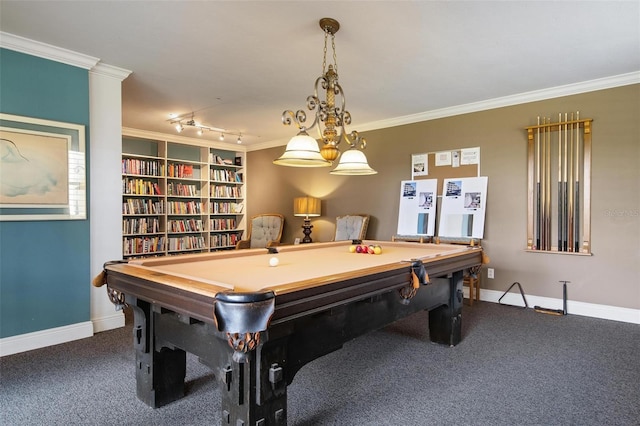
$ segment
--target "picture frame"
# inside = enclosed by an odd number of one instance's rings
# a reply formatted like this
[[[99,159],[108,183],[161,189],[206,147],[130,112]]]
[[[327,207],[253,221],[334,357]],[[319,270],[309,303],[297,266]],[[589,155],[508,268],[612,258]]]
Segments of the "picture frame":
[[[86,160],[85,125],[54,121],[36,118],[0,113],[0,221],[67,220],[85,220],[87,216],[86,195]]]

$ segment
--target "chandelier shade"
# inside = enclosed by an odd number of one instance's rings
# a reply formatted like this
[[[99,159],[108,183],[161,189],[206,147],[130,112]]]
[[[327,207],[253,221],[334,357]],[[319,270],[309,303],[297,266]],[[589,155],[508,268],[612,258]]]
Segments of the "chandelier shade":
[[[325,159],[321,156],[317,141],[310,136],[306,132],[302,131],[289,141],[283,154],[277,159],[273,161],[273,164],[296,167],[326,167],[331,166],[331,162]]]
[[[330,172],[330,174],[339,175],[368,175],[377,174],[377,171],[371,168],[363,152],[354,148],[346,151],[341,154],[340,160],[338,166]]]

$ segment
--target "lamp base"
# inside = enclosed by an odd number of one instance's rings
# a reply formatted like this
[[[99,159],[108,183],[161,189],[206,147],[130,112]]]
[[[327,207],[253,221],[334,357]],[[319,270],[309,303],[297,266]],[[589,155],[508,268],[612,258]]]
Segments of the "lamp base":
[[[311,239],[310,235],[312,231],[311,230],[314,226],[310,224],[310,220],[309,219],[305,219],[303,225],[302,225],[304,237],[302,241],[300,242],[305,243],[312,243],[312,239]]]

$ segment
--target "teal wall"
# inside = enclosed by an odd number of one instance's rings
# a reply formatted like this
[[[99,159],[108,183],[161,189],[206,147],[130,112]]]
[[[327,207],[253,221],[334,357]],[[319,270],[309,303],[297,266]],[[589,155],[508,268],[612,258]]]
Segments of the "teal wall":
[[[0,338],[83,322],[90,320],[90,228],[88,220],[80,220],[0,222]],[[86,151],[87,162],[89,157],[89,76],[87,70],[0,48],[0,112],[17,115],[64,122],[85,125]],[[90,202],[87,195],[87,209]]]

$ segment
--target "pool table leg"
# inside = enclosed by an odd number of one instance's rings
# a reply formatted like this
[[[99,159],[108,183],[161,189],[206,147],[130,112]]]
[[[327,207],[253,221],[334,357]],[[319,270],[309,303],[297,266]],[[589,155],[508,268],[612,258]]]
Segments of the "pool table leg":
[[[155,408],[160,407],[183,397],[184,393],[184,382],[186,374],[186,351],[177,348],[173,349],[163,347],[160,351],[156,351],[155,317],[152,307],[149,303],[138,299],[133,298],[126,302],[133,308],[134,318],[133,337],[136,356],[136,372],[137,394],[138,398],[148,405]]]
[[[222,382],[223,382],[221,407],[222,411],[222,425],[250,425],[265,426],[269,425],[286,426],[287,422],[287,383],[285,379],[283,369],[276,363],[270,364],[268,360],[280,358],[283,347],[278,347],[267,349],[261,344],[256,350],[251,352],[243,363],[233,362],[223,372]],[[264,348],[268,352],[263,354]]]
[[[429,321],[430,337],[433,342],[454,346],[461,342],[462,307],[463,295],[463,271],[456,271],[448,278],[449,282],[449,299],[448,304],[440,306],[434,309],[429,311]]]

